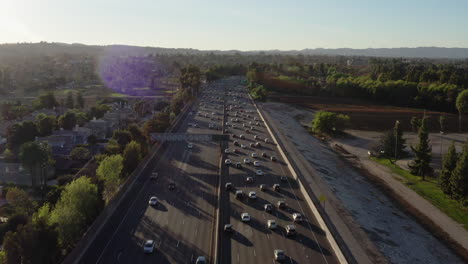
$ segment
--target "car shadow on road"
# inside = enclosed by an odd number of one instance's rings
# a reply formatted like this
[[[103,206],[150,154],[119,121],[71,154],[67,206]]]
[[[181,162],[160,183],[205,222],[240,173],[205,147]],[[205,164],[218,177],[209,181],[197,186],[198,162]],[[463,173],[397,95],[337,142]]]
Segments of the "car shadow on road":
[[[154,208],[156,210],[166,212],[168,211],[167,207],[162,203],[158,203],[157,205],[151,207]]]
[[[251,247],[253,246],[253,244],[249,239],[239,232],[235,231],[232,235],[232,239],[246,246]]]

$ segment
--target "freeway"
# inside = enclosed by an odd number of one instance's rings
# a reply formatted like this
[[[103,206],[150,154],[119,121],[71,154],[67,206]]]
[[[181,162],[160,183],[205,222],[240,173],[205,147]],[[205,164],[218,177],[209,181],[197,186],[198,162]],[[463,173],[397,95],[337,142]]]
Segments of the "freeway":
[[[234,164],[241,162],[242,169],[230,164],[227,174],[223,175],[222,186],[229,181],[235,188],[228,192],[223,188],[221,192],[221,201],[220,210],[230,212],[222,216],[223,224],[232,224],[235,232],[231,234],[223,234],[220,252],[221,263],[275,263],[273,251],[278,248],[284,251],[286,256],[285,263],[337,263],[337,259],[333,253],[324,232],[319,226],[301,192],[296,181],[291,175],[285,163],[280,157],[277,147],[271,143],[271,138],[257,112],[247,95],[246,88],[238,85],[235,89],[231,87],[227,93],[227,99],[226,106],[228,110],[225,117],[225,132],[231,134],[231,140],[229,144],[229,153],[225,156]],[[286,235],[285,226],[294,224],[298,234],[291,236]],[[268,229],[267,220],[275,220],[279,227],[274,230]],[[299,222],[294,222],[292,213],[300,213],[306,220]],[[248,222],[241,221],[241,213],[248,213],[252,219]],[[270,212],[264,211],[264,205],[268,203],[272,204],[274,209]],[[242,190],[245,198],[237,199],[235,195],[236,190]],[[287,206],[283,209],[277,208],[277,202],[281,200],[285,202]],[[281,191],[277,192],[272,189],[273,184],[281,185]],[[256,193],[256,198],[252,199],[246,196],[252,191]],[[262,192],[258,186],[265,183],[266,190]],[[265,174],[261,176],[255,175],[257,170],[261,170]],[[245,158],[251,159],[251,164],[244,164]],[[247,177],[253,177],[253,183],[246,182]],[[252,166],[253,161],[259,161],[259,166]],[[259,146],[251,145],[258,142]],[[272,155],[277,161],[271,160]],[[265,144],[265,139],[270,141]],[[252,153],[257,156],[252,158]]]
[[[210,142],[168,142],[167,150],[162,154],[154,171],[159,174],[156,180],[150,179],[149,175],[144,175],[145,183],[125,215],[107,243],[96,262],[103,263],[193,263],[198,256],[205,256],[212,261],[213,253],[216,193],[218,182],[220,154],[219,143]],[[221,116],[217,117],[210,114],[207,116],[193,114],[199,106],[195,104],[192,109],[193,113],[187,117],[178,132],[197,133],[207,134],[220,133],[220,131],[208,128],[210,123],[220,128],[222,120]],[[155,252],[148,254],[143,254],[143,243],[147,240],[155,240]],[[148,201],[151,196],[157,196],[159,203],[155,206],[149,206]],[[202,107],[204,111],[214,111],[215,101],[211,107]],[[169,183],[175,183],[176,188],[172,190],[168,189]],[[201,92],[201,95],[209,91]],[[193,146],[188,148],[189,143]]]

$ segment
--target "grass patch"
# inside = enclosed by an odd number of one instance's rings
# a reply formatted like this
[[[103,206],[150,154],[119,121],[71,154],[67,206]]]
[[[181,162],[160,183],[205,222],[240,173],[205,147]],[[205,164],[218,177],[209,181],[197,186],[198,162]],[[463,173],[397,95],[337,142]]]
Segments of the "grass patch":
[[[117,93],[111,93],[110,96],[113,97],[126,97],[126,95],[125,94]]]
[[[403,183],[442,211],[450,217],[464,226],[464,228],[468,230],[468,208],[461,205],[442,192],[437,183],[437,179],[431,178],[426,178],[425,182],[421,180],[421,177],[413,175],[409,172],[392,163],[387,159],[382,159],[373,157],[370,159],[391,169],[391,171],[403,177]]]

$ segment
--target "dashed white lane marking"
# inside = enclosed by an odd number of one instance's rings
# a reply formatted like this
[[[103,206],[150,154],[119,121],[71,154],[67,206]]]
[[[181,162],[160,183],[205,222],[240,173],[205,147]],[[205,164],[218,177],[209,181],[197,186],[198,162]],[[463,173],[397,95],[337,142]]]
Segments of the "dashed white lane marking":
[[[239,253],[237,253],[237,263],[239,263]]]
[[[255,249],[253,249],[253,253],[254,257],[256,257],[256,253]]]
[[[180,247],[179,246],[180,241],[177,241],[177,243],[176,247]]]

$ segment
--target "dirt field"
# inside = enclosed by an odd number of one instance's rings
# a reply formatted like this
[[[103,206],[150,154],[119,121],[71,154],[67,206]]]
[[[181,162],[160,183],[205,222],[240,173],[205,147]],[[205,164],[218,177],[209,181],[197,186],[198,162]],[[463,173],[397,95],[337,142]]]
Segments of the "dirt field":
[[[271,100],[294,105],[315,110],[323,110],[332,112],[343,113],[349,115],[351,119],[351,124],[350,129],[363,130],[381,131],[393,128],[395,120],[399,120],[404,130],[411,131],[412,129],[410,121],[413,116],[421,118],[424,114],[424,110],[411,108],[398,107],[375,104],[360,100],[344,98],[314,97],[271,96]],[[430,111],[426,111],[426,115],[430,117],[430,130],[436,132],[440,131],[440,127],[438,121],[440,115],[445,115],[446,119],[445,132],[458,132],[458,114]],[[462,121],[462,130],[468,133],[468,116],[464,115]]]

